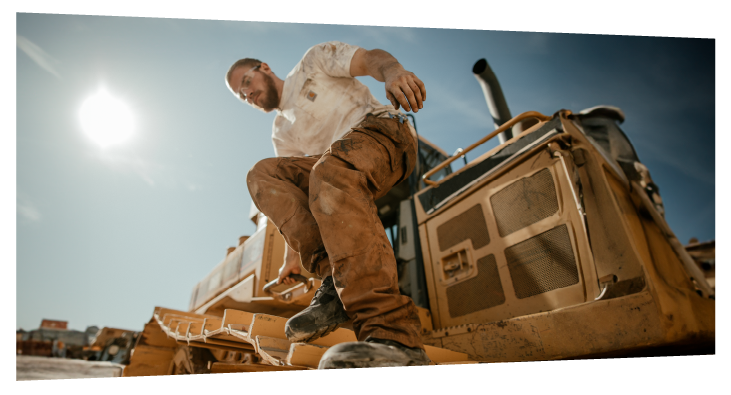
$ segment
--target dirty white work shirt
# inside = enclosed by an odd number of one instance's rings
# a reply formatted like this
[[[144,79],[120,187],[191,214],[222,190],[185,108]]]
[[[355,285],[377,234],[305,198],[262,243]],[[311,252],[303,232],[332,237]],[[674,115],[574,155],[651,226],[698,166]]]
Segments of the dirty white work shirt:
[[[307,51],[302,59],[287,76],[284,82],[280,106],[273,124],[272,139],[276,157],[291,156],[318,155],[324,153],[331,145],[363,120],[366,114],[371,113],[375,115],[402,114],[391,105],[384,106],[374,97],[366,86],[350,75],[350,65],[352,57],[359,47],[335,41],[315,45]]]

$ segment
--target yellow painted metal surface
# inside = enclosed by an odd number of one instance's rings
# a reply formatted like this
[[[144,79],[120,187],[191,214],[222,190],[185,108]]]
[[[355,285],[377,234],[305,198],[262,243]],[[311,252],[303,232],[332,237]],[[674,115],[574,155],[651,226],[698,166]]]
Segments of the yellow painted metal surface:
[[[473,184],[452,200],[427,215],[416,198],[416,212],[430,309],[418,309],[427,354],[437,364],[547,360],[632,355],[647,351],[688,347],[695,350],[713,350],[715,339],[715,302],[712,289],[685,250],[679,251],[677,239],[637,183],[629,181],[619,167],[591,143],[571,119],[570,112],[561,112],[561,133],[523,152],[515,161]],[[153,319],[145,328],[125,375],[172,374],[176,348],[182,345],[212,349],[220,362],[212,363],[211,372],[243,372],[315,368],[329,346],[356,340],[352,330],[342,328],[309,344],[288,342],[283,330],[287,319],[308,304],[315,289],[293,288],[280,294],[265,294],[260,288],[275,276],[283,255],[284,242],[271,222],[238,247],[196,287],[189,312],[156,308]],[[569,252],[577,274],[574,281],[532,294],[517,290],[515,268],[523,263],[508,258],[520,245],[561,227],[565,230],[563,255]],[[536,180],[539,174],[549,175],[557,207],[534,221],[516,228],[508,226],[495,207],[499,194]],[[465,302],[454,289],[484,276],[485,258],[491,255],[504,299],[493,305],[464,310]],[[490,241],[477,246],[471,237],[443,247],[439,229],[478,206],[481,214],[468,217],[483,224]],[[502,145],[472,161],[461,172],[500,150]],[[233,278],[232,260],[241,257],[243,263]],[[540,248],[532,248],[528,261],[541,254]],[[554,245],[548,243],[542,252],[555,253]],[[522,134],[537,130],[545,124],[541,122]],[[237,354],[239,360],[220,360]],[[518,194],[516,200],[534,201]],[[458,225],[449,231],[461,232]]]
[[[564,113],[561,118],[563,133],[544,146],[525,152],[521,158],[473,186],[460,196],[429,215],[417,205],[422,242],[429,289],[430,303],[436,330],[425,337],[425,343],[467,353],[473,359],[490,362],[544,360],[627,354],[686,348],[712,353],[715,336],[715,302],[708,284],[696,279],[702,275],[684,250],[677,248],[677,241],[640,186],[629,182],[619,168],[597,150]],[[581,203],[574,206],[587,213],[572,217],[571,237],[574,253],[585,261],[578,265],[583,281],[584,300],[557,295],[558,305],[533,304],[533,311],[520,310],[531,306],[497,306],[485,310],[484,314],[467,315],[462,321],[449,317],[450,300],[439,280],[444,281],[444,264],[451,251],[440,251],[437,228],[477,204],[483,205],[490,241],[489,246],[476,249],[468,241],[452,247],[467,249],[466,259],[471,262],[491,252],[482,252],[494,244],[507,305],[515,293],[511,286],[514,279],[504,269],[501,249],[545,231],[540,225],[545,219],[509,235],[502,235],[495,227],[489,199],[506,185],[529,176],[547,160],[555,161],[550,166],[560,199],[559,217],[562,210],[571,208],[571,200],[580,193]],[[500,310],[516,312],[499,318]],[[579,232],[586,225],[590,239]]]

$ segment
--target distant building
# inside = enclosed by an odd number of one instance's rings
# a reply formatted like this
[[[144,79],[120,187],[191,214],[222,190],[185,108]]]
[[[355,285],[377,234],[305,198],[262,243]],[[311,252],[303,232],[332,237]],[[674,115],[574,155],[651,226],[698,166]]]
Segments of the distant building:
[[[16,332],[16,338],[18,338],[18,354],[49,356],[67,357],[67,350],[79,351],[85,346],[89,345],[99,330],[98,326],[89,326],[85,331],[69,330],[67,321],[60,321],[43,319],[39,328],[26,332],[21,330]]]
[[[67,329],[67,325],[68,323],[67,321],[63,321],[51,320],[43,319],[40,328],[62,329]]]

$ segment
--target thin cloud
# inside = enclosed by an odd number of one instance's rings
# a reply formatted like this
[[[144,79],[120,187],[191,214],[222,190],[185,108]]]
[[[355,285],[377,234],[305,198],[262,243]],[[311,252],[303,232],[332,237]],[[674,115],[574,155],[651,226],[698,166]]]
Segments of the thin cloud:
[[[549,53],[549,40],[551,39],[552,35],[548,33],[527,33],[525,37],[526,43],[524,50],[529,48],[531,53],[545,54]]]
[[[100,158],[106,163],[112,167],[120,171],[125,172],[131,171],[137,175],[146,183],[150,186],[153,187],[157,184],[153,178],[153,173],[160,173],[161,166],[135,156],[126,156],[117,154],[103,153]]]
[[[643,153],[647,153],[655,160],[661,162],[679,172],[687,176],[711,186],[715,186],[715,176],[714,172],[710,172],[709,169],[700,163],[692,156],[685,155],[681,152],[679,153],[668,147],[663,147],[656,141],[651,144],[639,139],[634,143],[641,148]]]
[[[120,154],[115,154],[105,153],[100,155],[100,159],[110,167],[122,173],[131,173],[136,175],[151,187],[161,186],[164,187],[182,187],[192,192],[202,189],[203,186],[186,178],[175,175],[173,170],[168,166],[146,160],[136,156],[131,156]]]
[[[27,198],[18,196],[17,201],[17,214],[31,221],[36,222],[40,221],[43,218],[40,212],[31,201]]]
[[[283,31],[287,31],[289,33],[294,33],[301,28],[301,24],[295,24],[272,22],[241,21],[221,20],[223,21],[216,21],[219,26],[241,32],[256,33],[258,34],[275,32],[280,33]]]
[[[364,38],[374,40],[377,46],[392,47],[394,43],[394,39],[402,40],[409,44],[415,44],[417,40],[416,28],[390,27],[368,26],[352,26],[352,28],[358,41],[360,41]],[[349,40],[353,42],[357,40]]]
[[[191,182],[184,180],[182,180],[183,184],[184,182],[186,187],[189,191],[195,191],[201,188],[200,186]]]
[[[447,89],[437,83],[427,87],[428,90],[440,92],[438,96],[430,96],[427,93],[427,97],[432,97],[429,101],[428,105],[435,109],[457,116],[460,120],[461,124],[472,126],[492,128],[493,122],[485,100],[481,93],[479,96],[468,96],[453,94],[454,89]]]
[[[17,47],[24,52],[37,64],[42,68],[60,79],[62,78],[52,65],[55,63],[59,62],[33,42],[23,36],[17,35]]]

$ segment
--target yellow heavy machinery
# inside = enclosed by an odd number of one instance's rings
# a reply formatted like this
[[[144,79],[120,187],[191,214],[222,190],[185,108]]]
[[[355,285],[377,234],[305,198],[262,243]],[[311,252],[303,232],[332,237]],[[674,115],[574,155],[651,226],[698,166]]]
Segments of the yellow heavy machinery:
[[[451,158],[421,136],[417,169],[411,177],[376,202],[383,224],[392,241],[399,268],[400,292],[410,296],[419,307],[426,353],[437,364],[696,354],[715,354],[715,297],[702,272],[665,222],[656,186],[617,124],[625,119],[620,109],[599,106],[576,114],[563,109],[550,116],[528,111],[511,119],[495,76],[483,58],[472,69],[484,90],[497,130]],[[284,241],[275,226],[254,209],[250,217],[258,224],[255,234],[241,241],[194,289],[187,312],[157,307],[139,338],[124,376],[191,373],[313,369],[328,346],[356,339],[346,326],[310,344],[288,342],[284,334],[285,320],[307,306],[320,282],[307,272],[307,281],[294,286],[281,285],[265,290],[265,285],[276,278],[283,259]],[[499,145],[453,173],[449,164],[494,137],[501,139]]]

